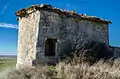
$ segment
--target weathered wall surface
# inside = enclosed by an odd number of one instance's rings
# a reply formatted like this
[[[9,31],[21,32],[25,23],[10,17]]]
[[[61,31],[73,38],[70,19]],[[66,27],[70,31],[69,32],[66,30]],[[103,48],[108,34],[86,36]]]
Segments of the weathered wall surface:
[[[106,43],[106,45],[109,45],[108,32],[108,25],[106,24],[97,23],[92,21],[84,20],[80,20],[77,18],[67,16],[62,14],[58,14],[54,12],[44,11],[46,10],[39,10],[41,11],[36,11],[21,19],[19,19],[19,25],[18,50],[18,55],[16,67],[19,68],[29,66],[27,67],[31,67],[35,65],[36,63],[49,62],[53,61],[54,63],[54,59],[59,59],[61,54],[63,54],[69,51],[72,51],[77,44],[82,44],[86,42],[86,40],[91,40],[99,42]],[[57,39],[56,50],[55,48],[56,54],[55,56],[45,56],[45,42],[47,39],[48,38],[52,38]]]
[[[114,56],[115,58],[119,58],[120,56],[120,47],[113,47],[114,51],[113,49]]]
[[[79,43],[83,44],[81,43],[85,42],[85,40],[89,39],[100,42],[105,43],[108,45],[109,45],[108,30],[108,25],[104,24],[101,24],[90,21],[84,20],[80,20],[76,18],[68,17],[70,16],[60,15],[58,14],[53,12],[43,11],[41,10],[40,12],[41,14],[39,26],[39,34],[37,44],[37,59],[42,61],[42,60],[47,62],[52,61],[53,58],[59,58],[59,56],[61,53],[65,53],[67,50],[65,49],[69,49],[75,45],[73,44]],[[56,56],[54,57],[48,57],[44,56],[45,50],[45,42],[46,38],[56,38],[57,40]],[[80,39],[77,41],[75,40]]]
[[[18,55],[16,67],[19,68],[28,66],[30,67],[32,66],[32,62],[35,58],[36,60],[36,45],[38,33],[38,28],[40,16],[40,12],[38,11],[35,12],[31,14],[28,15],[30,16],[24,17],[21,19],[19,19],[19,27],[18,42]]]

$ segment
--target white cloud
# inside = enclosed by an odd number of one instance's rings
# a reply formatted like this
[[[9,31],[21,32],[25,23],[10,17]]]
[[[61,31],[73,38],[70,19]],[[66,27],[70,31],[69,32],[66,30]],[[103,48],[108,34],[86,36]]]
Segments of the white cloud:
[[[0,13],[3,14],[6,10],[12,1],[13,0],[9,0],[8,3],[6,3]]]
[[[14,24],[2,23],[0,23],[0,27],[7,28],[9,28],[18,29],[18,25]]]

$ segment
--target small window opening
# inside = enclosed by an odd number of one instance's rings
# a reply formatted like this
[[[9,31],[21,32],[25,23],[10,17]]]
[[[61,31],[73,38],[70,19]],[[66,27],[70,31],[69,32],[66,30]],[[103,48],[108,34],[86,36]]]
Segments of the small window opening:
[[[45,56],[55,56],[56,45],[57,39],[48,38],[45,42]]]

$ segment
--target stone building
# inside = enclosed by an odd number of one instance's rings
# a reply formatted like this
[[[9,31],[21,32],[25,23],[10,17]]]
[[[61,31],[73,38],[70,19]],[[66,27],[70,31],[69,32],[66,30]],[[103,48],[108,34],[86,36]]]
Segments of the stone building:
[[[18,17],[19,25],[18,48],[17,67],[17,68],[26,67],[32,67],[36,64],[34,63],[40,63],[44,62],[46,63],[53,62],[60,59],[60,54],[63,54],[68,51],[71,51],[74,46],[74,45],[78,44],[78,43],[82,45],[87,39],[98,42],[103,43],[108,46],[109,46],[109,36],[108,32],[109,26],[110,21],[104,20],[95,16],[88,16],[85,14],[79,14],[73,11],[68,11],[57,8],[50,5],[44,4],[45,5],[41,4],[42,5],[33,5],[26,9],[22,9],[15,13]]]
[[[120,58],[120,47],[112,46],[110,46],[111,51],[112,49],[113,57],[116,58]]]

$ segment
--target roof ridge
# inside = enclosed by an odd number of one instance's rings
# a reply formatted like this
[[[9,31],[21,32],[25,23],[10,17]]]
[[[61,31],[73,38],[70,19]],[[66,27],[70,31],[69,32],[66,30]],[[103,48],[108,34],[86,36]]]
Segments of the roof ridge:
[[[32,11],[41,10],[47,10],[55,12],[59,14],[62,14],[74,17],[78,17],[80,19],[84,19],[92,21],[101,22],[106,24],[111,23],[113,23],[111,21],[107,20],[105,20],[96,16],[89,16],[86,14],[80,14],[74,11],[65,10],[58,8],[55,7],[50,5],[51,4],[35,4],[37,5],[32,5],[26,9],[22,9],[15,13],[16,15],[16,16],[20,17],[24,17]]]

